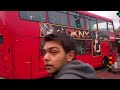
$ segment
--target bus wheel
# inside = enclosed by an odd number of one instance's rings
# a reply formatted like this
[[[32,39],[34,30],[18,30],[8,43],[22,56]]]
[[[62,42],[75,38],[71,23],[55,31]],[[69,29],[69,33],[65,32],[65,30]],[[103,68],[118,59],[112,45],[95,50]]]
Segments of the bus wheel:
[[[108,64],[109,64],[107,57],[104,57],[102,63],[102,67],[104,68],[108,68]]]

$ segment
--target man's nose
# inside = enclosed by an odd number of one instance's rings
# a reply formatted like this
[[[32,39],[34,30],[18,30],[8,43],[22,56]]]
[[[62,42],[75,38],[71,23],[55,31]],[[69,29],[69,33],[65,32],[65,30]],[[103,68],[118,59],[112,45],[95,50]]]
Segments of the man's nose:
[[[46,53],[44,56],[44,60],[46,61],[50,60],[50,56],[49,53]]]

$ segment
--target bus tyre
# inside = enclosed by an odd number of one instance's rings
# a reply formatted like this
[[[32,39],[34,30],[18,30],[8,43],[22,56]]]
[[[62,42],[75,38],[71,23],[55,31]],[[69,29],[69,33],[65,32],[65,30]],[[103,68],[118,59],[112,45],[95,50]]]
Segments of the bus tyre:
[[[102,65],[103,68],[108,68],[108,65],[109,63],[107,58],[103,58]]]

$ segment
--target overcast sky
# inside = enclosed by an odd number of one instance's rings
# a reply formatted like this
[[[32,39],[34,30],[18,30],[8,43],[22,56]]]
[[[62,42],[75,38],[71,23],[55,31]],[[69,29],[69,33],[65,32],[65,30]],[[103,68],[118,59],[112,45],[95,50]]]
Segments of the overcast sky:
[[[118,11],[87,11],[101,16],[103,16],[109,18],[113,20],[115,29],[117,29],[120,25],[119,21],[120,19],[116,14]]]

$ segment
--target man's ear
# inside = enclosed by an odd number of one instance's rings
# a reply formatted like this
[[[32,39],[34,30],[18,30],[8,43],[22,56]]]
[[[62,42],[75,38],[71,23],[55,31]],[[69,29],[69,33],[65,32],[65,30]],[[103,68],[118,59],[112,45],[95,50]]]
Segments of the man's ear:
[[[67,60],[68,62],[72,61],[75,56],[75,51],[71,50],[73,51],[68,52],[67,55]]]

